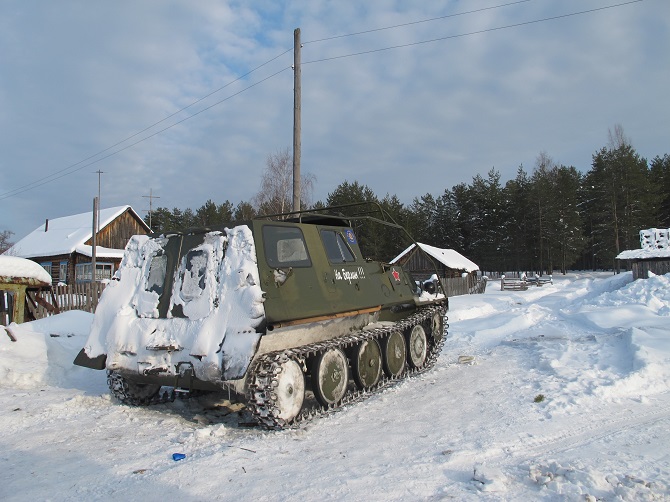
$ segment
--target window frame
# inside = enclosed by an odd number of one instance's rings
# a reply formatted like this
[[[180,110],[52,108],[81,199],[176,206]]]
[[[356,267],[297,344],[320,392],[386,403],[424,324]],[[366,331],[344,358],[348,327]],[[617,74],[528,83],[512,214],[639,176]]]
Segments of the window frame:
[[[295,226],[269,225],[265,225],[262,230],[265,260],[269,267],[276,269],[287,268],[308,268],[312,267],[312,262],[307,244],[302,229]],[[281,242],[299,241],[301,242],[305,257],[294,260],[280,260],[279,246]],[[289,234],[291,233],[295,234],[289,238],[281,238],[283,234]]]
[[[60,261],[59,264],[59,273],[58,282],[60,283],[67,284],[68,280],[67,274],[68,270],[68,261]]]
[[[114,269],[113,263],[109,262],[96,262],[95,282],[91,279],[92,275],[92,262],[87,262],[85,263],[80,263],[75,265],[75,283],[82,283],[99,282],[111,279],[113,275]],[[105,271],[110,271],[107,277]]]
[[[340,231],[333,229],[324,229],[319,232],[326,255],[331,264],[344,264],[356,262],[357,260],[355,253],[348,244],[345,238]],[[334,240],[327,244],[327,239],[323,238],[327,234],[334,234]],[[338,259],[332,251],[337,251],[339,257]],[[347,252],[349,256],[344,256]],[[333,243],[335,247],[332,246]]]
[[[52,262],[41,262],[40,265],[41,266],[48,272],[51,277],[52,275],[52,270],[53,266]]]

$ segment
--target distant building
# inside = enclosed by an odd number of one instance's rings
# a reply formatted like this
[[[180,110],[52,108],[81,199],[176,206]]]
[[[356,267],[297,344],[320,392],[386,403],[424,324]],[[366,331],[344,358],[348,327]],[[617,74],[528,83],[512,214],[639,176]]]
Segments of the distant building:
[[[443,249],[418,242],[420,250],[413,243],[390,262],[394,264],[398,264],[410,272],[416,280],[425,281],[435,274],[441,280],[449,296],[479,292],[483,292],[482,283],[477,274],[480,267],[453,249]]]
[[[617,260],[626,261],[633,273],[634,279],[643,278],[648,278],[650,272],[656,275],[662,275],[670,273],[670,229],[660,229],[653,228],[640,231],[640,237],[641,249],[627,250],[620,253],[616,258]]]
[[[93,212],[88,212],[49,220],[12,246],[5,254],[29,259],[38,263],[51,275],[54,284],[63,283],[90,282],[92,278],[92,238]],[[118,268],[126,245],[132,235],[150,233],[150,228],[129,205],[100,210],[99,230],[96,236],[96,269],[95,280],[109,279]]]

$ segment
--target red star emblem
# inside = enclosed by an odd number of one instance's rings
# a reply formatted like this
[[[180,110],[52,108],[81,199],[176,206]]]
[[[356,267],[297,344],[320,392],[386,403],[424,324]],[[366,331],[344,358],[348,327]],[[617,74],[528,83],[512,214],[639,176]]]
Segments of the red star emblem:
[[[394,268],[393,270],[392,268],[392,274],[394,278],[397,282],[400,282],[400,275],[398,271]]]

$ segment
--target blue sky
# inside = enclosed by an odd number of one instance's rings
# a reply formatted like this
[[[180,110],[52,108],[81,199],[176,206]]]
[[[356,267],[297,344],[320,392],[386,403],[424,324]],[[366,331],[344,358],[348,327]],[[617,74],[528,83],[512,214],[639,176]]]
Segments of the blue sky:
[[[214,202],[251,200],[259,188],[267,157],[292,145],[293,107],[293,30],[299,26],[302,40],[302,170],[316,176],[314,200],[323,200],[344,180],[368,185],[377,195],[396,194],[404,204],[426,193],[437,195],[495,167],[507,182],[522,164],[530,173],[540,152],[545,152],[558,163],[588,171],[593,153],[607,145],[609,130],[619,123],[639,154],[648,159],[670,152],[670,29],[670,1],[647,0],[611,8],[618,0],[440,1],[213,1],[159,0],[103,2],[3,0],[0,11],[0,230],[12,230],[16,241],[49,219],[90,210],[98,189],[97,169],[102,171],[102,207],[129,204],[144,216],[152,189],[155,205],[195,209],[211,198]],[[136,142],[174,124],[171,128],[133,146]],[[592,9],[598,11],[536,22]],[[223,87],[182,112],[170,115]],[[360,32],[365,34],[320,40]]]

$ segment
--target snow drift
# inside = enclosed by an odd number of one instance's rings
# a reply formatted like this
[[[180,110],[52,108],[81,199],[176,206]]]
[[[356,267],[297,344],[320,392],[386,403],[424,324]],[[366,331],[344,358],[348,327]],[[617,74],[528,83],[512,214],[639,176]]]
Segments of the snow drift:
[[[504,291],[492,280],[486,294],[451,298],[449,338],[435,368],[357,404],[295,430],[270,432],[240,427],[236,407],[217,394],[146,408],[132,408],[117,404],[105,390],[105,374],[70,364],[87,337],[92,315],[73,312],[12,328],[19,341],[12,342],[0,332],[0,462],[0,494],[4,500],[105,500],[121,498],[208,500],[340,500],[344,498],[378,500],[661,500],[670,498],[670,274],[633,282],[630,274],[574,274],[554,278],[554,284],[516,292]],[[175,463],[172,453],[185,454],[185,459]]]

